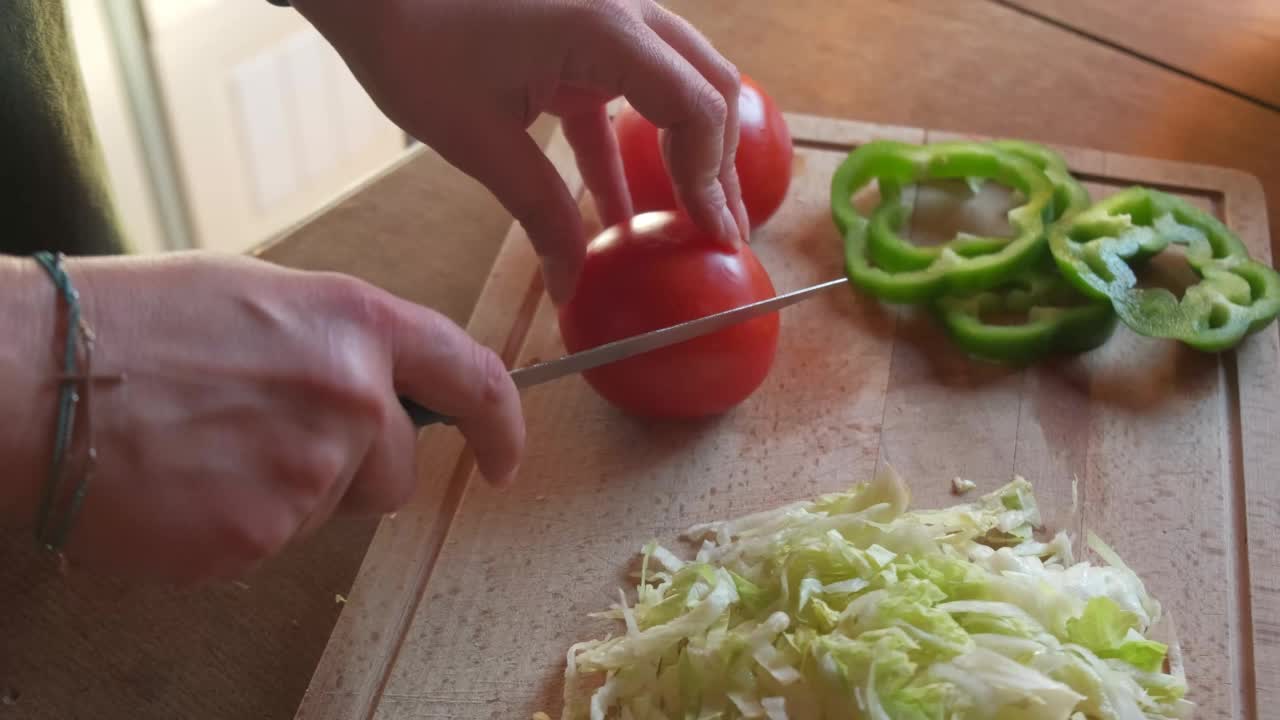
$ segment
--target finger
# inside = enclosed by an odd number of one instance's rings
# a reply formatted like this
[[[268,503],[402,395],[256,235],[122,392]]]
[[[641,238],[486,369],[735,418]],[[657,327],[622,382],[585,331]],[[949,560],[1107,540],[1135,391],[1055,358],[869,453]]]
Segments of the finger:
[[[493,484],[506,484],[514,474],[524,445],[525,429],[521,405],[517,390],[500,358],[491,350],[477,343],[460,328],[441,315],[406,301],[391,299],[394,309],[392,324],[393,375],[396,392],[407,395],[420,404],[453,418],[474,452],[479,470]]]
[[[353,475],[356,469],[353,461],[353,467],[346,471],[342,477],[335,481],[330,491],[325,496],[321,497],[314,507],[302,519],[292,540],[302,540],[308,538],[329,521],[347,493],[352,489]]]
[[[624,25],[611,32],[600,33],[583,69],[567,78],[575,84],[593,84],[596,89],[623,94],[638,112],[656,126],[664,130],[665,154],[677,197],[690,218],[703,229],[730,243],[737,241],[740,236],[736,218],[727,205],[725,190],[720,181],[728,106],[723,94],[687,60],[644,23],[637,26]]]
[[[332,474],[326,473],[313,476],[310,482],[325,482],[324,495],[312,496],[307,493],[298,493],[292,497],[294,522],[296,526],[288,542],[295,542],[310,537],[333,516],[334,511],[351,485],[352,479],[366,454],[357,449],[368,443],[342,443],[343,447],[357,448],[351,452],[343,452],[344,459],[342,468],[335,468]],[[324,437],[335,438],[342,436],[342,428],[335,428],[330,432],[324,433]],[[330,448],[337,447],[337,443],[331,441],[325,444]]]
[[[646,12],[646,22],[654,31],[699,72],[719,91],[726,101],[726,116],[722,140],[722,148],[719,178],[727,206],[734,217],[742,240],[746,241],[749,234],[749,221],[744,204],[735,162],[739,136],[739,116],[740,74],[735,66],[714,49],[710,41],[683,18],[654,3]]]
[[[581,217],[576,203],[555,167],[531,137],[516,124],[498,122],[455,129],[452,137],[436,144],[444,158],[486,186],[523,227],[540,258],[548,294],[558,303],[565,301],[572,294],[583,259],[585,247]]]
[[[633,210],[626,182],[617,140],[604,106],[600,105],[593,109],[565,116],[562,124],[566,139],[573,150],[586,187],[594,198],[604,226],[608,227],[626,220],[632,216]]]
[[[373,439],[369,451],[360,465],[336,509],[344,513],[363,514],[377,514],[393,512],[405,504],[412,494],[416,478],[414,459],[416,447],[417,432],[402,409],[393,391],[389,389],[380,430]]]

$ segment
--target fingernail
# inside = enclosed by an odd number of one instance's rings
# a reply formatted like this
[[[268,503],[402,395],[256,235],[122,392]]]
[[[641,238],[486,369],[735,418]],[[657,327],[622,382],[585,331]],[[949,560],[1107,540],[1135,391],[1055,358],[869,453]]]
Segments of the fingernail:
[[[728,244],[733,245],[742,240],[741,231],[732,213],[727,206],[722,209],[720,217],[720,235],[722,240]]]

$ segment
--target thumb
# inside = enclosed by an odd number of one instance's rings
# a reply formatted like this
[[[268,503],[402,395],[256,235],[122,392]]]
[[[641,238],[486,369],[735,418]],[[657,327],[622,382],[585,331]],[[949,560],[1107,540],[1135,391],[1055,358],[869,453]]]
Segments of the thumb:
[[[541,260],[547,290],[554,302],[563,302],[572,294],[584,258],[585,240],[579,209],[558,171],[534,140],[519,125],[500,123],[461,129],[435,147],[445,159],[484,185],[523,227]]]

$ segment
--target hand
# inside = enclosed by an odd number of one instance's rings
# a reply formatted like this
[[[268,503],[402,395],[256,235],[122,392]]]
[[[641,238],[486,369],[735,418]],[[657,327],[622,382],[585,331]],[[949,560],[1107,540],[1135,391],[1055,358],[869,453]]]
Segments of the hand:
[[[500,359],[443,317],[348,277],[288,270],[252,259],[183,253],[154,260],[71,260],[67,266],[98,338],[92,363],[98,372],[125,371],[125,383],[95,389],[93,412],[99,466],[66,548],[70,559],[113,572],[176,581],[235,576],[340,511],[385,513],[404,503],[414,487],[415,430],[397,400],[397,392],[454,417],[474,450],[479,468],[491,481],[504,482],[514,473],[525,431],[518,396]],[[34,413],[40,419],[53,409],[54,342],[51,331],[41,334],[40,376],[22,386],[41,387]],[[47,460],[49,422],[39,421],[41,455],[34,463],[42,480]]]
[[[603,105],[620,94],[664,132],[664,153],[681,203],[697,225],[730,243],[745,239],[749,228],[736,173],[738,72],[695,28],[650,0],[325,0],[294,0],[293,4],[330,40],[386,115],[460,169],[483,183],[525,228],[542,260],[549,293],[558,302],[572,294],[586,244],[578,208],[557,172],[525,130],[544,111],[560,116],[586,185],[595,198],[606,226],[629,218],[631,207],[616,142]]]

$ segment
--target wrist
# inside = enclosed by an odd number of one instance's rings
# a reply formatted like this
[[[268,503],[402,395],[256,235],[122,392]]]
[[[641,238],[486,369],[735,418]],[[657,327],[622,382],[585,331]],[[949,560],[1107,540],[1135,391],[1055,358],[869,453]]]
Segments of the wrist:
[[[0,465],[6,469],[0,484],[0,514],[32,519],[47,471],[53,444],[52,434],[56,399],[56,331],[59,303],[56,289],[40,267],[30,259],[0,258],[0,287],[6,289],[0,303],[0,389]]]

